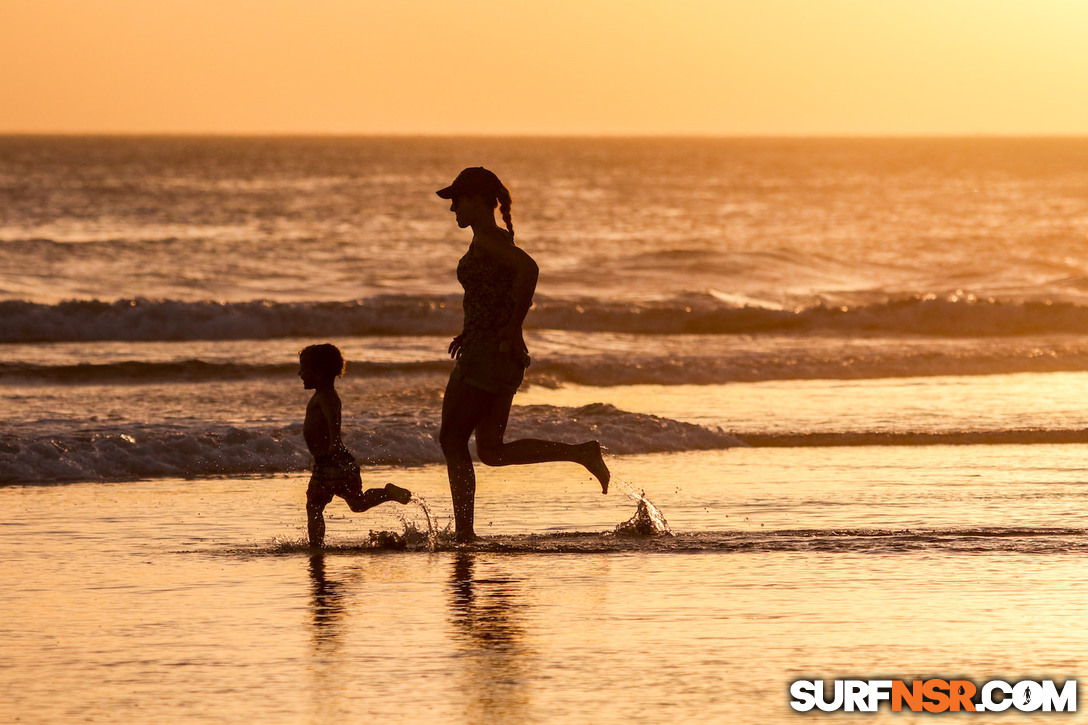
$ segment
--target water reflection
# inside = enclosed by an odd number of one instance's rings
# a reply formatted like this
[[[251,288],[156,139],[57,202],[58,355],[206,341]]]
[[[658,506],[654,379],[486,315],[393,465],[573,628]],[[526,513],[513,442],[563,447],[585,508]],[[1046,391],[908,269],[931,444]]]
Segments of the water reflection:
[[[344,595],[341,582],[330,580],[326,577],[325,557],[323,553],[315,553],[310,558],[309,566],[312,588],[312,602],[311,607],[314,643],[319,650],[334,646],[341,631],[344,614]]]
[[[345,608],[345,588],[343,582],[329,579],[326,575],[326,564],[324,554],[319,552],[311,555],[309,565],[311,584],[311,602],[312,644],[311,671],[314,679],[310,689],[311,709],[316,722],[329,722],[343,718],[351,711],[352,688],[346,674],[343,647]]]
[[[531,650],[526,644],[524,594],[519,580],[507,575],[480,576],[477,570],[477,554],[461,552],[454,556],[450,587],[449,611],[460,653],[465,656],[465,665],[459,669],[464,675],[464,686],[466,722],[528,722],[533,719],[529,713],[530,695],[527,688]]]

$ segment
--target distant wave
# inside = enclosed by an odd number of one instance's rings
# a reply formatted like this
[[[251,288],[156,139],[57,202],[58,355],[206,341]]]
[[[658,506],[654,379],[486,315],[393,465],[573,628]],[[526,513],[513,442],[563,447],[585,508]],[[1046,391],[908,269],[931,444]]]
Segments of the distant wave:
[[[169,477],[200,477],[297,472],[307,469],[310,460],[298,425],[283,427],[227,427],[209,421],[203,424],[144,426],[82,430],[31,438],[10,435],[0,438],[0,485],[7,484],[130,480]],[[626,412],[604,404],[593,404],[577,408],[542,406],[515,407],[511,417],[510,436],[541,437],[572,442],[596,438],[615,454],[718,449],[740,445],[737,439],[720,430],[642,414]],[[436,441],[438,423],[435,419],[398,416],[353,426],[345,432],[345,442],[362,464],[411,466],[442,462],[440,449]]]
[[[227,380],[241,380],[265,377],[290,377],[296,375],[299,366],[296,362],[281,364],[244,364],[209,362],[197,359],[163,362],[127,361],[100,364],[86,363],[54,366],[25,363],[0,363],[0,383],[104,384],[113,383],[187,382]],[[394,374],[448,373],[453,363],[444,361],[385,363],[353,361],[348,364],[351,376],[371,377]]]
[[[529,328],[641,334],[872,333],[895,335],[982,336],[1088,332],[1088,306],[1064,301],[978,298],[968,295],[908,295],[855,305],[817,304],[788,310],[720,293],[706,293],[657,302],[624,302],[589,298],[567,299],[539,297],[527,321]],[[0,301],[0,343],[107,340],[263,339],[289,337],[393,335],[446,335],[460,328],[460,302],[457,296],[422,297],[389,295],[347,302],[276,302],[260,301],[233,303],[133,299],[111,302],[78,300],[49,305],[25,301]]]
[[[799,379],[856,379],[1039,372],[1088,371],[1088,344],[1058,342],[1051,345],[1032,340],[1029,344],[971,347],[923,346],[919,348],[891,344],[846,350],[815,346],[810,349],[723,352],[717,355],[635,354],[626,351],[593,355],[556,353],[535,358],[526,373],[527,383],[548,386],[570,383],[590,386],[708,384]],[[20,362],[0,363],[0,384],[33,384],[78,385],[177,382],[245,381],[261,378],[295,378],[297,363],[246,364],[191,359],[156,362],[133,360],[102,363],[47,365]],[[453,362],[446,359],[399,362],[373,362],[354,359],[347,364],[350,378],[393,376],[447,376]]]
[[[683,384],[701,385],[780,380],[831,379],[849,380],[956,375],[973,375],[1048,372],[1072,372],[1088,370],[1088,349],[1081,350],[1078,346],[1005,346],[998,349],[949,350],[900,348],[891,345],[879,350],[840,352],[801,350],[758,352],[746,351],[718,356],[603,355],[572,357],[553,357],[534,362],[525,375],[528,382],[544,385],[571,383],[590,386],[608,386],[642,384],[672,385]]]

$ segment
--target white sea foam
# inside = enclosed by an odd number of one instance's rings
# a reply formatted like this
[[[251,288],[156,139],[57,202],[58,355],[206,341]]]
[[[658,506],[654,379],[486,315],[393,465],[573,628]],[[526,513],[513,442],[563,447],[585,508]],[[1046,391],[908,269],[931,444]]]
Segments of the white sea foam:
[[[184,425],[100,427],[94,431],[72,429],[42,437],[11,435],[0,441],[0,484],[117,480],[178,476],[197,477],[303,471],[311,462],[298,427],[224,426],[214,421],[191,421]],[[648,415],[624,412],[608,405],[597,404],[571,409],[542,406],[515,408],[508,437],[544,437],[572,442],[596,438],[616,453],[633,453],[714,449],[740,445],[738,440],[722,431]],[[345,443],[362,465],[419,465],[443,462],[437,441],[438,417],[407,417],[395,414],[344,430]]]

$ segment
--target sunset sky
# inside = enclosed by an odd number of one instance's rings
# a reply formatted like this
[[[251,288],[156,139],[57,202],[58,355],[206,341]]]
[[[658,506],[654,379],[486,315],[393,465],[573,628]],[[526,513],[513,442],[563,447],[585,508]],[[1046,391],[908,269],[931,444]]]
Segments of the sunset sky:
[[[1088,2],[1081,0],[529,0],[454,2],[447,0],[0,0],[0,132],[339,133],[386,134],[1088,134]]]

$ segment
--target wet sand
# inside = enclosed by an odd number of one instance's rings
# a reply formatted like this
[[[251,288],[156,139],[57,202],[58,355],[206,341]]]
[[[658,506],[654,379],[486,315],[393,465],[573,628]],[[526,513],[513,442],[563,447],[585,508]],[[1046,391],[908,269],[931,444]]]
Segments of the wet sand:
[[[1082,611],[1088,588],[1082,573],[1086,528],[1080,446],[991,446],[982,448],[751,450],[629,457],[614,466],[621,480],[641,482],[677,534],[671,541],[636,537],[619,541],[607,533],[634,512],[634,502],[617,491],[605,498],[575,466],[481,471],[478,519],[485,541],[471,549],[396,551],[369,548],[371,530],[405,531],[400,513],[423,525],[418,509],[387,504],[359,517],[335,502],[329,509],[330,551],[314,557],[303,545],[302,476],[3,488],[0,503],[7,513],[0,531],[0,631],[6,646],[0,685],[16,722],[327,722],[335,719],[380,722],[713,722],[759,723],[801,717],[788,709],[788,682],[803,677],[964,675],[973,678],[1073,677],[1085,669]],[[393,478],[428,498],[440,523],[449,515],[441,468],[367,470],[373,484]],[[927,719],[882,711],[872,722],[913,722]],[[1001,722],[1031,721],[1013,712]]]

